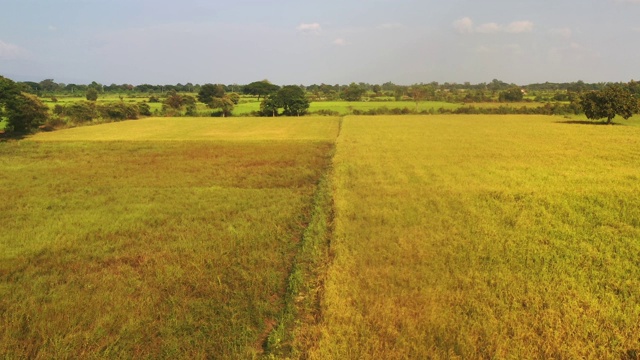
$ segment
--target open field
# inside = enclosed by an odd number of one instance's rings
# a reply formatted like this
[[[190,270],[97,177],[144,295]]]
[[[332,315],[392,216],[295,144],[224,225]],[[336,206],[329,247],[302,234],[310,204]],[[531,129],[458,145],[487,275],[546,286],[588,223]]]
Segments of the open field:
[[[510,115],[434,115],[416,116],[261,118],[149,118],[43,133],[21,140],[0,142],[0,220],[4,225],[0,242],[0,358],[253,358],[257,357],[331,359],[476,358],[593,358],[636,359],[640,349],[640,116],[607,127],[558,117]]]
[[[322,339],[310,355],[317,359],[494,358],[561,358],[636,359],[640,351],[640,159],[640,128],[633,126],[603,126],[563,123],[561,118],[533,116],[351,117],[345,117],[334,160],[335,176],[335,231],[331,249],[335,256],[327,278],[323,306]]]
[[[295,118],[253,118],[249,117],[235,118],[198,118],[188,117],[172,118],[168,117],[150,118],[112,123],[102,124],[98,130],[91,126],[78,127],[62,131],[48,132],[42,132],[30,139],[34,141],[138,141],[161,140],[191,141],[196,140],[219,141],[333,141],[337,133],[338,123],[335,117],[310,116]]]
[[[339,119],[324,117],[320,119],[307,118],[305,128],[295,119],[278,119],[280,127],[269,121],[209,119],[190,119],[190,124],[178,119],[148,119],[44,133],[25,140],[0,143],[0,221],[4,224],[0,243],[0,358],[251,358],[260,353],[284,311],[289,278],[313,209],[312,201],[319,181],[328,168]],[[175,120],[184,131],[179,132],[169,120]]]

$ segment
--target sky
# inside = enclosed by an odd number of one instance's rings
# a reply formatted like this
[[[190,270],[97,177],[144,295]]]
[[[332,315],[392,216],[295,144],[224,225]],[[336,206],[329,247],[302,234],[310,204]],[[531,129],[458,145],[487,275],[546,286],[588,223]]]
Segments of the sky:
[[[602,82],[640,80],[640,0],[284,0],[180,0],[0,0],[0,75],[19,81],[40,81],[48,78],[61,83],[144,84],[210,83],[241,84],[267,79],[276,84],[348,84],[352,82],[409,84],[430,82],[473,83],[490,82],[494,79],[521,85],[546,82]]]

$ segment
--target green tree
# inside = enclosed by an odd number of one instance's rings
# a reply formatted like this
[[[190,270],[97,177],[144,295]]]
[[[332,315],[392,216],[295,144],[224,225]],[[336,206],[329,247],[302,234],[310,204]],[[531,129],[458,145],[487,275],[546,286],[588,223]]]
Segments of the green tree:
[[[229,99],[236,105],[239,103],[240,99],[240,95],[234,92],[228,94]]]
[[[98,91],[94,88],[92,87],[88,89],[86,93],[86,99],[89,101],[97,101],[98,97]]]
[[[594,120],[606,118],[609,125],[616,114],[626,120],[639,111],[638,99],[626,88],[620,85],[608,85],[603,90],[597,91],[590,91],[584,94],[581,99],[580,104],[587,118]]]
[[[509,89],[500,93],[499,96],[499,101],[502,102],[517,102],[522,101],[524,95],[523,94],[522,90],[518,87],[513,87]]]
[[[0,120],[6,120],[8,124],[8,131],[25,132],[30,132],[34,130],[48,119],[48,109],[36,96],[20,91],[19,85],[7,78],[0,76]]]
[[[351,83],[342,93],[342,98],[347,101],[360,101],[363,95],[365,94],[366,90],[357,84],[355,83]]]
[[[45,79],[39,83],[39,90],[40,90],[44,92],[52,92],[57,91],[59,87],[57,83],[55,83],[53,79]]]
[[[280,88],[279,86],[272,84],[267,80],[253,82],[244,86],[242,92],[247,95],[257,95],[259,102],[261,97],[265,97],[278,91]]]
[[[306,98],[304,90],[299,86],[293,85],[289,85],[283,87],[274,94],[267,97],[261,104],[261,111],[264,116],[278,116],[279,109],[283,109],[282,114],[286,116],[298,116],[306,114],[310,105],[310,101]]]
[[[414,111],[418,112],[419,110],[419,102],[423,101],[427,96],[428,93],[426,88],[422,85],[417,85],[417,84],[412,86],[408,89],[408,93],[409,95],[415,103],[416,105],[416,110]]]
[[[210,104],[213,98],[221,98],[225,96],[224,86],[219,84],[204,84],[201,88],[197,96],[197,100],[205,104]]]
[[[32,132],[37,129],[40,125],[44,124],[48,118],[48,107],[41,102],[37,96],[23,92],[6,102],[6,110],[8,117],[9,128],[17,132]]]
[[[234,104],[230,97],[226,96],[220,98],[216,97],[212,99],[212,100],[208,105],[211,109],[218,110],[217,112],[214,112],[214,115],[221,115],[222,117],[231,116],[234,106]]]

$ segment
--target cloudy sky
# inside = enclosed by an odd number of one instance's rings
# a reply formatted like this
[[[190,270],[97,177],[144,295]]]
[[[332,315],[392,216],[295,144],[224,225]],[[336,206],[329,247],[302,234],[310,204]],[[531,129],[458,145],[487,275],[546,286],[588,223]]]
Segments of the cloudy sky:
[[[539,82],[560,82],[581,80],[589,82],[640,80],[640,0],[225,0],[0,0],[0,74],[16,80],[38,81],[48,78],[67,83],[87,83],[93,81],[107,84],[244,83],[266,79],[278,84],[348,83],[355,82],[412,84],[422,82],[490,82],[493,78],[522,85]]]

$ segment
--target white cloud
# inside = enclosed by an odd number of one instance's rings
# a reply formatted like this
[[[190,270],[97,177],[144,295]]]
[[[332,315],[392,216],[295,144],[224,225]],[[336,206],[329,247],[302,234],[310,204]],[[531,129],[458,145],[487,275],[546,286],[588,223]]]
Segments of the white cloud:
[[[473,25],[473,21],[468,17],[464,17],[453,22],[453,26],[456,31],[461,34],[468,34],[473,33],[474,30]]]
[[[343,38],[338,38],[333,41],[333,45],[344,46],[348,45],[348,42]]]
[[[297,28],[298,31],[305,33],[316,34],[320,33],[322,29],[320,24],[318,23],[301,23]]]
[[[16,45],[10,43],[6,43],[0,40],[0,59],[5,60],[9,60],[20,59],[26,57],[27,51],[22,48]]]
[[[485,23],[474,27],[474,23],[472,19],[468,17],[464,17],[453,22],[453,27],[458,33],[463,34],[481,33],[484,34],[507,33],[516,34],[532,32],[534,27],[533,21],[517,21],[509,23],[505,26],[494,22]]]
[[[532,32],[534,25],[531,21],[518,21],[510,23],[506,28],[505,31],[509,33],[527,33]]]
[[[502,26],[492,22],[490,23],[483,24],[477,27],[476,26],[475,32],[488,34],[495,33],[502,31]]]

